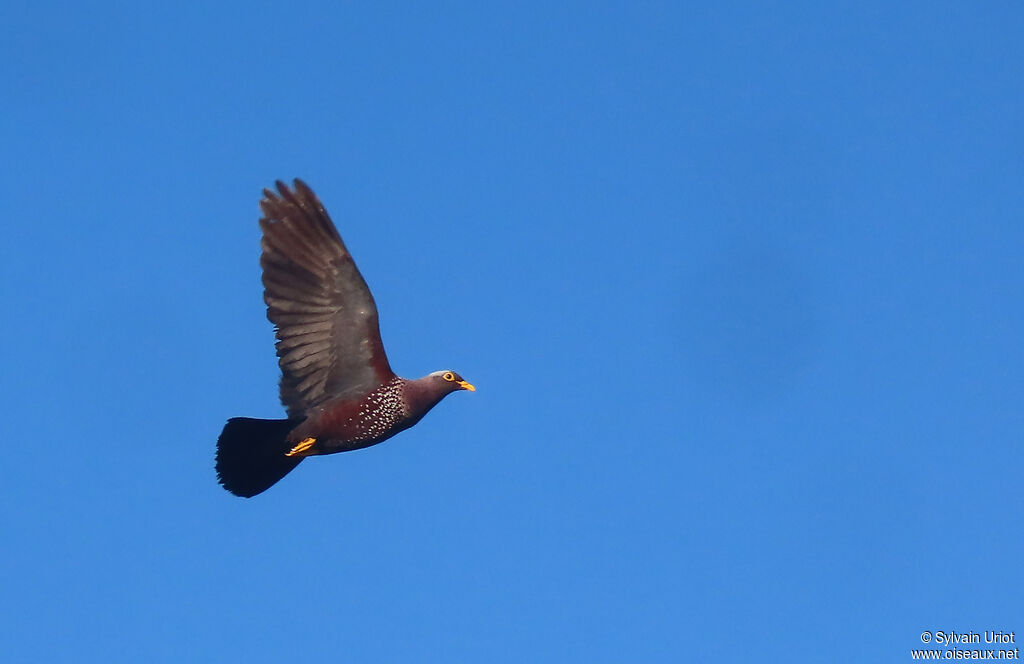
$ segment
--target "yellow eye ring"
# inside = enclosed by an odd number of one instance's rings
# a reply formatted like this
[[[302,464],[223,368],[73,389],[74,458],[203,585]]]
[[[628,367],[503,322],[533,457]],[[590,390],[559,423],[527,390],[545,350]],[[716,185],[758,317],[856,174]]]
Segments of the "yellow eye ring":
[[[447,372],[443,374],[443,379],[449,382],[453,382],[455,379],[454,374],[451,372]]]

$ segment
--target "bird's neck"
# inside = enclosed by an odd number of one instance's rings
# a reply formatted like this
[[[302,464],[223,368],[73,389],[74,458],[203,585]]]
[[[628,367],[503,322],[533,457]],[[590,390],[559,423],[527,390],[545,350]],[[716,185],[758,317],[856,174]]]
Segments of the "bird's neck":
[[[429,377],[405,381],[404,390],[405,399],[410,417],[417,421],[445,397],[450,392]]]

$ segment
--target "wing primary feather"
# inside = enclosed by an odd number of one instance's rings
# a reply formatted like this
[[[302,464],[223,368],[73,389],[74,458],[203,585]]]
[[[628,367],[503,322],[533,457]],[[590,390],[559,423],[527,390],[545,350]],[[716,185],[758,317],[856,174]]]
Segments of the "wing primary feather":
[[[333,307],[327,306],[307,305],[307,304],[286,299],[274,297],[272,294],[266,293],[264,298],[267,305],[272,309],[275,314],[278,312],[289,313],[331,313],[337,310]]]
[[[261,266],[264,271],[264,280],[277,278],[301,281],[309,289],[324,290],[323,280],[327,270],[313,271],[309,267],[298,264],[275,252],[272,246],[264,244],[262,248]]]
[[[325,273],[330,267],[332,258],[317,250],[287,230],[278,226],[265,231],[265,237],[270,250],[295,264],[315,273]]]
[[[310,223],[309,215],[301,208],[294,205],[288,200],[275,199],[272,201],[266,200],[259,202],[263,212],[263,216],[260,220],[260,226],[265,237],[268,236],[279,243],[285,243],[287,238],[293,242],[300,243],[310,252],[317,254],[324,254],[326,250],[330,251],[330,246],[312,243],[308,237],[313,229],[314,223]]]
[[[281,189],[282,184],[278,181],[278,187],[281,194],[286,200],[304,213],[313,228],[319,231],[323,239],[329,243],[339,245],[347,253],[344,243],[337,231],[336,227],[331,221],[325,209],[311,189],[299,180],[295,180],[296,191],[289,190],[286,185]]]
[[[319,306],[331,306],[332,304],[328,296],[310,293],[299,288],[280,284],[266,285],[267,293],[271,293],[275,297],[288,299],[295,302]]]
[[[284,356],[280,358],[280,362],[288,366],[290,371],[298,372],[311,366],[323,359],[323,353],[317,351],[309,353],[301,353],[298,349],[289,352]],[[314,367],[313,371],[319,370]]]
[[[273,249],[301,264],[314,264],[322,268],[328,267],[338,256],[337,250],[331,251],[330,247],[315,244],[310,237],[312,228],[302,217],[278,208],[264,211],[269,215],[259,221],[265,242]]]
[[[298,235],[309,244],[310,248],[323,252],[331,253],[336,256],[344,253],[344,245],[340,242],[340,238],[322,234],[324,223],[322,216],[299,205],[292,199],[286,198],[272,206],[267,204],[265,212],[269,213],[267,217],[281,225],[288,227],[292,233]]]
[[[331,330],[331,316],[322,314],[308,314],[282,313],[276,320],[277,326],[282,329],[295,330],[300,334],[317,329]]]
[[[329,332],[321,333],[295,335],[279,340],[276,346],[279,353],[298,346],[323,342],[329,343],[331,336]],[[289,329],[290,336],[294,332]]]
[[[311,355],[318,355],[322,353],[326,353],[330,348],[330,341],[325,341],[300,345],[287,351],[285,354],[281,355],[282,360],[290,363]]]

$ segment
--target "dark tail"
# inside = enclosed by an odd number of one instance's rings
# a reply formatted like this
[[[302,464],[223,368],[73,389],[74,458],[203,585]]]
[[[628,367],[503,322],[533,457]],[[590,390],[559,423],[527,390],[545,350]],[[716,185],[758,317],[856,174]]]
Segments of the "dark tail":
[[[287,435],[302,420],[267,420],[247,418],[232,418],[226,424],[217,442],[216,469],[218,480],[223,487],[235,495],[248,498],[263,492],[281,479],[298,465],[302,458],[285,456],[292,446],[286,439]]]

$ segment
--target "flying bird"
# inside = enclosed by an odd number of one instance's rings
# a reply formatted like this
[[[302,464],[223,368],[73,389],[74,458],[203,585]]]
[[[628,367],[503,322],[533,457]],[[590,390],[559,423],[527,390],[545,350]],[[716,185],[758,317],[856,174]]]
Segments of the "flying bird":
[[[306,184],[296,178],[291,188],[277,180],[277,193],[264,189],[261,206],[262,253],[260,261],[267,315],[275,327],[277,355],[281,371],[280,398],[288,417],[284,419],[231,418],[217,440],[216,470],[219,483],[236,496],[253,497],[274,485],[308,456],[331,454],[373,446],[416,424],[430,410],[451,392],[476,389],[456,372],[444,369],[412,381],[396,376],[391,368],[380,337],[377,309],[372,294],[320,200]]]

